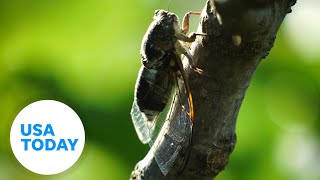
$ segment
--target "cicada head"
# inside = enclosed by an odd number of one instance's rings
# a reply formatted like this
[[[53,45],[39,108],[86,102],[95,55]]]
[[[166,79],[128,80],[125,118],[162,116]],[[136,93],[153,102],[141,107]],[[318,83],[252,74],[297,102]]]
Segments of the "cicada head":
[[[178,17],[173,13],[163,10],[156,10],[153,18],[155,19],[153,20],[163,20],[167,22],[174,23],[174,22],[178,22]]]

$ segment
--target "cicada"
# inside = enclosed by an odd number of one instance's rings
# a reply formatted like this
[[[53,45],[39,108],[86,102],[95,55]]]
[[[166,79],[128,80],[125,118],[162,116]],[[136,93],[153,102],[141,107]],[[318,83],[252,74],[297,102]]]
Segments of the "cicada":
[[[197,35],[205,35],[201,34],[192,33],[188,36],[186,35],[189,30],[189,18],[191,14],[200,15],[198,12],[189,12],[184,16],[182,28],[180,27],[178,17],[173,13],[163,10],[156,10],[152,22],[143,38],[140,53],[143,66],[140,69],[136,83],[134,96],[134,100],[131,112],[132,120],[136,131],[141,142],[153,146],[166,119],[173,119],[174,126],[176,130],[170,138],[170,149],[162,150],[157,150],[154,155],[159,167],[164,174],[167,174],[170,169],[174,165],[177,154],[185,143],[190,141],[190,136],[194,119],[194,112],[192,96],[183,65],[181,57],[183,55],[187,57],[190,65],[196,72],[201,73],[201,69],[196,68],[192,60],[192,57],[187,46],[182,43],[195,41]],[[174,118],[168,118],[172,109],[171,105],[178,100],[181,105],[181,109]],[[181,99],[183,93],[187,98],[187,104]],[[183,88],[179,86],[179,81],[183,81]]]

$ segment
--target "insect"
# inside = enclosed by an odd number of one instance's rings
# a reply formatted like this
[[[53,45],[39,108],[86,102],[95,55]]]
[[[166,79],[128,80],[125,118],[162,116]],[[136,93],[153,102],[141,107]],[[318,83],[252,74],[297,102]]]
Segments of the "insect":
[[[181,58],[182,54],[186,56],[190,65],[196,72],[201,73],[201,69],[196,68],[192,61],[192,57],[187,47],[179,41],[190,42],[195,41],[197,35],[205,35],[201,34],[191,33],[188,37],[186,34],[189,30],[189,21],[190,15],[200,15],[200,12],[189,12],[184,16],[182,27],[179,24],[178,17],[173,13],[163,10],[156,10],[152,22],[143,38],[140,53],[143,66],[140,69],[135,88],[135,97],[131,111],[131,115],[136,131],[141,142],[145,144],[148,143],[152,148],[156,148],[154,143],[163,127],[162,126],[165,122],[166,116],[170,114],[171,106],[172,102],[179,100],[181,105],[181,110],[173,119],[173,125],[176,129],[174,133],[175,135],[171,137],[170,150],[157,150],[154,155],[158,165],[162,172],[166,174],[174,164],[177,154],[185,143],[190,141],[184,137],[191,134],[192,124],[194,120],[194,113],[192,96],[183,66]],[[181,96],[182,92],[179,86],[179,78],[182,78],[186,95],[188,100],[187,103],[182,102]]]

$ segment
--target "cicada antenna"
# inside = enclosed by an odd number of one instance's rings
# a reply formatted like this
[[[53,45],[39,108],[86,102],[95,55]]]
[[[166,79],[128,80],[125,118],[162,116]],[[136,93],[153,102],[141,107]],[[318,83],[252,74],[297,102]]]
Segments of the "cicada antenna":
[[[167,11],[169,12],[170,10],[171,0],[169,0],[168,5]]]

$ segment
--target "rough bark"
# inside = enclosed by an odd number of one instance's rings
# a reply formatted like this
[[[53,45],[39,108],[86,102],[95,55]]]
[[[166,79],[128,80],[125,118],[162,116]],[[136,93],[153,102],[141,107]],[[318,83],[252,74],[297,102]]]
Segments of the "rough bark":
[[[186,70],[193,95],[195,111],[195,121],[193,126],[192,143],[191,145],[186,144],[185,149],[189,148],[189,158],[182,172],[180,172],[182,164],[182,160],[178,159],[176,164],[166,176],[162,174],[153,157],[153,153],[149,152],[145,158],[137,164],[135,170],[132,172],[131,179],[212,179],[225,168],[236,143],[236,136],[235,131],[237,115],[248,87],[255,71],[261,60],[267,56],[272,47],[275,40],[276,34],[286,14],[291,12],[291,7],[295,4],[296,0],[210,0],[206,5],[202,13],[198,32],[208,33],[206,37],[198,37],[196,41],[191,47],[192,54],[197,67],[203,69],[205,75],[200,75],[187,68]]]

